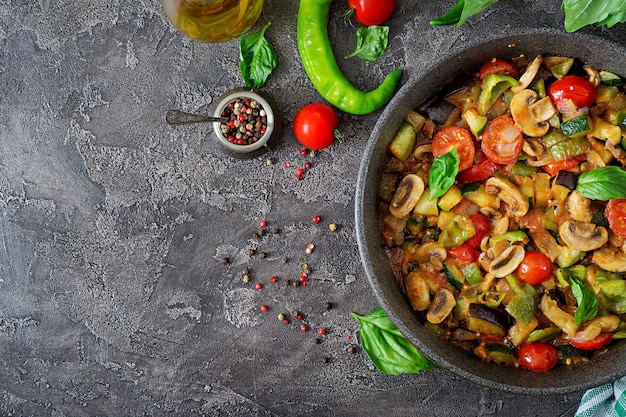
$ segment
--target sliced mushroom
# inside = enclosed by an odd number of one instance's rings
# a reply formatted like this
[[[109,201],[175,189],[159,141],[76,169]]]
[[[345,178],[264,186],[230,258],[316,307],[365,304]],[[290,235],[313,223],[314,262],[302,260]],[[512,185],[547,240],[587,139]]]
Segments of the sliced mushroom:
[[[438,324],[444,321],[447,316],[451,313],[456,304],[455,296],[446,288],[442,288],[437,291],[428,310],[426,317],[429,322],[434,324]]]
[[[575,190],[569,194],[569,196],[566,201],[566,207],[573,218],[578,221],[583,222],[591,222],[593,215],[591,209],[591,200],[583,196]]]
[[[554,262],[562,252],[562,248],[551,233],[546,230],[544,224],[543,214],[540,210],[534,209],[529,211],[526,215],[519,219],[519,223],[520,227],[527,229],[529,234],[535,245],[542,253],[550,258]]]
[[[413,154],[414,158],[418,160],[423,159],[426,155],[430,155],[431,153],[431,144],[424,144],[416,147]]]
[[[592,258],[592,262],[601,268],[608,271],[621,273],[626,272],[626,253],[620,251],[614,248],[604,247],[594,251]]]
[[[516,93],[511,100],[510,107],[511,114],[516,123],[522,130],[526,136],[535,137],[540,137],[546,134],[550,127],[548,120],[558,112],[548,96],[538,100],[538,94],[534,91],[527,88]]]
[[[585,66],[584,69],[588,76],[588,80],[592,83],[594,87],[598,87],[600,85],[601,81],[600,75],[597,69],[594,68],[590,66]]]
[[[399,218],[403,218],[410,214],[419,200],[424,190],[425,186],[423,180],[417,174],[408,174],[402,178],[391,200],[389,210],[394,217]]]
[[[508,208],[513,216],[518,217],[524,216],[529,211],[529,202],[527,197],[522,193],[518,187],[506,179],[497,177],[491,177],[486,181],[487,191],[491,193],[491,189],[496,188],[498,196],[501,200],[507,204]]]
[[[409,299],[412,308],[417,311],[423,311],[428,309],[431,303],[428,283],[420,271],[414,271],[406,275],[404,279],[405,290]]]
[[[514,272],[522,261],[524,259],[525,251],[523,247],[519,245],[511,245],[493,260],[489,266],[488,272],[498,278],[503,278]]]
[[[559,233],[561,238],[570,248],[581,251],[589,251],[597,249],[603,246],[608,241],[608,232],[604,227],[596,225],[592,223],[577,221],[566,221],[559,227]]]
[[[540,303],[540,308],[544,315],[553,323],[562,329],[567,335],[574,335],[577,331],[578,327],[575,322],[574,316],[562,310],[558,305],[556,301],[551,298],[548,294],[544,294]]]
[[[515,93],[527,88],[534,79],[538,72],[540,68],[543,61],[543,57],[539,54],[528,66],[523,74],[519,79],[519,85],[511,88],[512,92]]]
[[[434,241],[430,241],[420,245],[416,250],[415,255],[415,259],[422,269],[434,273],[442,271],[444,263],[447,257],[447,250]]]

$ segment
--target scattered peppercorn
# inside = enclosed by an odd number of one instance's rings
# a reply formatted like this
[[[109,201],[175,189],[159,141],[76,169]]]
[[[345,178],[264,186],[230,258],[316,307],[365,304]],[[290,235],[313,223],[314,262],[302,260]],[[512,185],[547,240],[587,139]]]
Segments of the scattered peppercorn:
[[[321,335],[325,335],[327,333],[327,329],[324,327],[323,327],[319,329],[318,332]]]
[[[311,150],[309,154],[312,158],[316,157],[317,153],[317,151],[315,150]]]
[[[326,311],[330,311],[331,310],[333,306],[331,302],[326,302],[324,307]]]
[[[303,324],[300,328],[302,332],[307,332],[309,330],[307,325]]]
[[[312,339],[312,342],[315,344],[320,344],[321,342],[322,341],[318,338],[316,337]]]
[[[253,249],[248,249],[247,251],[247,255],[249,256],[253,256],[255,254],[255,250]]]
[[[266,161],[267,166],[268,165],[272,165],[274,164],[274,160],[272,158],[268,158]]]
[[[306,156],[309,152],[308,149],[304,148],[300,151],[300,153],[302,156]]]
[[[351,354],[352,354],[356,353],[357,349],[354,345],[350,345],[349,347],[348,345],[347,352]]]
[[[272,283],[273,283],[277,282],[279,278],[277,276],[274,276],[270,277],[269,281]]]
[[[242,278],[245,283],[246,281],[246,283],[250,281],[250,276],[248,275],[243,275],[243,277]]]
[[[287,286],[291,285],[291,281],[288,279],[286,279],[283,281],[286,286]]]
[[[267,127],[267,113],[260,103],[253,99],[246,97],[240,97],[229,103],[225,106],[221,113],[221,117],[225,117],[231,119],[227,122],[220,124],[220,129],[224,137],[230,142],[237,145],[249,145],[256,142],[265,134]]]
[[[329,230],[332,232],[336,231],[338,227],[337,225],[338,224],[333,223],[329,224]]]
[[[267,255],[267,253],[265,252],[259,252],[258,257],[261,258],[265,258]]]
[[[259,234],[255,232],[255,233],[252,234],[252,238],[256,240],[259,240],[260,239],[260,235]]]
[[[275,235],[279,235],[280,233],[280,229],[276,228],[275,227],[272,231],[272,234]]]
[[[260,308],[261,311],[264,312],[268,312],[269,310],[269,308],[265,305],[261,305]]]
[[[267,221],[265,220],[261,220],[259,223],[260,227],[264,228],[265,227],[267,226]]]
[[[312,219],[313,223],[317,224],[320,223],[321,219],[322,218],[318,215],[314,215]]]
[[[283,313],[279,313],[277,317],[279,319],[277,320],[284,321],[286,317],[285,316]]]
[[[286,318],[283,320],[284,325],[285,324],[286,325],[290,324],[290,320]]]
[[[292,286],[295,288],[299,287],[301,283],[300,281],[296,280],[295,279],[292,283]]]
[[[223,259],[222,257],[221,263],[224,265],[228,265],[230,263],[230,259],[228,257],[224,257]]]
[[[312,253],[315,246],[313,243],[309,243],[306,248],[306,250],[305,250],[307,254],[311,254]]]
[[[286,169],[290,168],[290,163],[288,162],[284,162],[283,167]]]
[[[322,358],[322,362],[324,363],[328,363],[330,360],[331,359],[325,356],[323,357]]]
[[[307,161],[306,163],[305,161],[305,165],[304,165],[306,169],[310,169],[312,165],[311,164],[311,163]]]
[[[262,283],[257,283],[256,282],[255,287],[257,290],[261,290],[263,287]]]
[[[246,267],[245,266],[242,270],[242,275],[248,275],[249,273],[249,269]]]
[[[306,263],[302,263],[300,266],[300,267],[303,272],[308,274],[311,273],[311,270],[310,266]]]
[[[288,262],[288,258],[287,257],[283,257],[281,260],[282,263],[285,264]]]

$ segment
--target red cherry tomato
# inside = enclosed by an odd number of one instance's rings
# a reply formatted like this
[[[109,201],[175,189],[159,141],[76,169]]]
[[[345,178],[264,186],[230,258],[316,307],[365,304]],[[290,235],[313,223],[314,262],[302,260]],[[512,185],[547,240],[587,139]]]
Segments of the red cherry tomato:
[[[558,349],[551,345],[541,342],[533,342],[522,345],[517,351],[517,356],[520,366],[531,371],[540,372],[547,371],[554,367],[558,361],[559,355]]]
[[[368,26],[379,25],[386,21],[392,14],[396,6],[396,0],[348,0],[348,5],[350,9],[354,11],[354,16],[357,21],[363,25]]]
[[[472,247],[468,242],[465,242],[460,245],[448,249],[447,254],[448,256],[456,261],[458,266],[462,267],[478,260],[479,252]]]
[[[493,74],[505,75],[510,76],[514,78],[518,78],[519,74],[518,68],[510,62],[503,60],[499,59],[495,59],[486,63],[480,68],[478,76],[479,76],[479,79],[484,80],[488,75]]]
[[[338,125],[338,118],[333,108],[325,104],[309,104],[300,109],[296,114],[293,121],[293,130],[296,138],[301,144],[307,148],[315,150],[323,149],[331,145],[334,141],[337,134],[336,129]]]
[[[492,176],[498,169],[500,165],[495,163],[485,156],[483,152],[479,150],[475,157],[478,157],[479,161],[475,162],[472,166],[462,171],[457,174],[456,181],[461,184],[464,184],[483,181]]]
[[[481,242],[483,237],[491,233],[492,229],[491,224],[486,216],[480,213],[470,214],[469,216],[473,224],[475,231],[475,235],[471,238],[466,241],[468,245],[479,251]]]
[[[462,171],[472,166],[475,153],[475,146],[470,132],[465,128],[458,126],[446,126],[441,129],[434,135],[431,146],[431,151],[435,157],[439,157],[449,152],[455,145],[459,156],[460,162],[458,170]]]
[[[607,204],[605,210],[605,214],[607,219],[609,223],[609,228],[617,235],[621,237],[626,237],[626,199],[618,199],[614,200],[610,200]]]
[[[504,116],[500,116],[490,121],[487,125],[482,135],[481,149],[490,160],[498,164],[510,164],[516,161],[521,154],[523,145],[523,135],[521,129],[517,126],[512,118]]]
[[[586,350],[596,350],[601,348],[605,346],[610,343],[613,339],[614,333],[604,332],[592,339],[587,341],[578,341],[570,340],[570,344],[575,347],[579,349]]]
[[[580,163],[586,159],[586,155],[582,155],[570,158],[545,165],[543,168],[544,171],[552,176],[556,176],[560,170],[566,171],[570,171],[577,167]]]
[[[517,276],[522,281],[532,285],[536,285],[550,278],[553,271],[553,265],[551,259],[539,251],[527,251],[517,270]]]
[[[585,79],[574,75],[568,75],[559,80],[556,81],[548,87],[547,91],[554,104],[557,108],[561,107],[561,103],[565,100],[571,100],[576,107],[588,107],[592,105],[596,98],[596,91],[592,83]]]

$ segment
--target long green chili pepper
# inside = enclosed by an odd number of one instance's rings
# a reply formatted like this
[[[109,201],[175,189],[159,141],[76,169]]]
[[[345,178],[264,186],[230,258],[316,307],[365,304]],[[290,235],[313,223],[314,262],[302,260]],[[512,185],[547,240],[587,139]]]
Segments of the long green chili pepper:
[[[329,40],[327,28],[332,0],[301,0],[297,20],[297,33],[299,53],[306,73],[316,89],[327,101],[343,112],[361,115],[373,112],[387,104],[394,94],[398,83],[403,73],[402,68],[391,72],[376,89],[368,92],[361,91],[350,83],[342,73],[337,63]]]
[[[464,8],[465,2],[464,0],[459,0],[449,11],[440,17],[436,19],[430,20],[430,25],[435,26],[443,26],[455,24],[459,22],[462,12]]]

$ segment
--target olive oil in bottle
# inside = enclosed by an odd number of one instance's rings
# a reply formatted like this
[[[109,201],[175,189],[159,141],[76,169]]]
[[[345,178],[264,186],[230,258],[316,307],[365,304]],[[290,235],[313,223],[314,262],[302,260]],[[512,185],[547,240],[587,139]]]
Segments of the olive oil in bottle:
[[[243,34],[252,27],[259,17],[263,7],[264,0],[161,0],[164,12],[170,21],[180,32],[193,39],[203,42],[215,43],[229,40]]]

